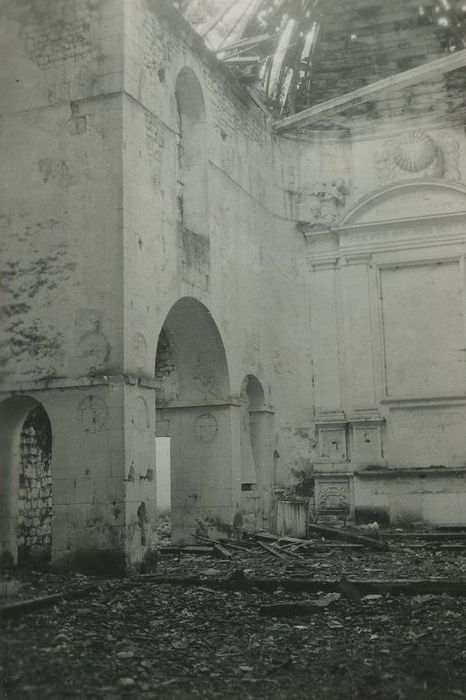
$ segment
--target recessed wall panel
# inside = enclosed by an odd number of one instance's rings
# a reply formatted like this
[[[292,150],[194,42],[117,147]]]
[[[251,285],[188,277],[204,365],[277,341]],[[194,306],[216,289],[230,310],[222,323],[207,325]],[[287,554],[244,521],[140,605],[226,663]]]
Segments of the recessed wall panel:
[[[391,397],[406,396],[425,396],[461,392],[465,390],[466,366],[464,323],[461,295],[459,261],[447,261],[385,268],[381,268],[381,296],[387,396]]]

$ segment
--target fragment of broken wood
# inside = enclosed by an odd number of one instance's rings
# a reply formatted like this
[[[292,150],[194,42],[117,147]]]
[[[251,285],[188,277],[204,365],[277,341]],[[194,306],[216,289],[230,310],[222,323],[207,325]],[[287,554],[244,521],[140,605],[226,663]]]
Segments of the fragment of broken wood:
[[[91,585],[72,591],[42,596],[30,599],[22,600],[0,606],[0,619],[9,618],[55,604],[67,600],[75,600],[89,596],[101,590],[103,586],[102,584]]]
[[[205,542],[209,542],[212,546],[214,551],[226,558],[232,558],[232,554],[224,547],[220,541],[216,539],[212,539],[208,538],[195,534],[195,538]]]
[[[263,542],[259,541],[259,544],[263,549],[272,554],[278,558],[282,560],[287,561],[287,558],[285,554],[284,554],[279,550]]]
[[[286,536],[279,536],[264,532],[258,532],[253,534],[256,539],[262,539],[273,542],[294,544],[298,550],[303,548],[313,550],[331,549],[335,548],[352,549],[357,550],[362,549],[367,545],[350,542],[343,542],[339,541],[329,542],[317,542],[314,540],[308,539],[308,540]]]
[[[215,54],[219,54],[235,50],[248,48],[251,46],[259,44],[270,39],[270,34],[264,33],[264,34],[247,37],[244,39],[238,40],[230,44],[220,46],[220,47],[214,50]]]
[[[226,558],[231,559],[233,555],[232,554],[232,553],[227,550],[220,542],[216,542],[213,546],[214,546],[214,550],[223,557]]]
[[[390,548],[386,542],[353,533],[343,529],[333,528],[312,524],[307,525],[311,531],[319,534],[324,537],[357,543],[378,551],[386,551]]]
[[[415,531],[410,531],[408,532],[392,532],[386,533],[386,536],[391,539],[417,539],[433,541],[458,540],[466,540],[466,532],[452,531],[427,532]]]
[[[281,551],[288,555],[301,560],[303,559],[303,556],[299,553],[294,550],[299,547],[297,546],[299,545],[289,545],[287,546],[281,547],[280,551]]]
[[[230,541],[222,541],[222,543],[231,548],[236,550],[245,552],[249,554],[251,553],[251,549],[244,547]]]
[[[240,64],[245,63],[249,64],[254,63],[259,63],[261,57],[257,55],[252,56],[238,56],[230,58],[223,59],[223,62],[227,64]]]
[[[212,546],[192,545],[179,546],[171,545],[164,546],[160,547],[158,551],[162,554],[174,554],[172,553],[180,554],[184,553],[195,554],[212,554],[214,551],[214,543],[212,543]]]
[[[286,542],[292,544],[298,544],[307,545],[312,543],[308,540],[286,536],[278,536],[271,533],[265,532],[257,532],[253,534],[255,539],[270,541],[279,542]]]
[[[279,602],[260,606],[259,611],[259,615],[263,616],[282,617],[289,617],[310,615],[323,610],[340,598],[340,593],[331,593],[325,597],[312,602],[290,601]]]
[[[364,545],[360,544],[351,543],[343,542],[312,542],[307,545],[298,545],[300,549],[305,548],[311,551],[316,551],[337,549],[350,550],[359,550],[364,549]]]

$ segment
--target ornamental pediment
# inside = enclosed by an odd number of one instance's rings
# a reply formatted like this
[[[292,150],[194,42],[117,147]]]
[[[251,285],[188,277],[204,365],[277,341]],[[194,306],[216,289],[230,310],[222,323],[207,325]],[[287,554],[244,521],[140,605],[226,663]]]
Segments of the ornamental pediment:
[[[466,213],[466,188],[461,185],[433,181],[418,180],[408,182],[396,183],[372,193],[364,198],[349,212],[341,223],[343,226],[359,224],[381,223],[406,219],[414,219],[429,216],[445,216],[451,214]]]

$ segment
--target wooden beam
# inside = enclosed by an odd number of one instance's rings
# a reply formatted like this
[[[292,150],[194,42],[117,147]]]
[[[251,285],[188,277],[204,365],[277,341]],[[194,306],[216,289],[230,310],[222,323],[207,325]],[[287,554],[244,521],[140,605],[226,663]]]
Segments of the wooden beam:
[[[329,591],[342,592],[342,579],[328,578],[323,579],[296,577],[248,577],[240,569],[225,577],[157,575],[153,574],[137,575],[131,578],[132,585],[143,585],[147,583],[154,585],[178,585],[188,587],[209,587],[217,589],[251,591],[258,589],[265,591],[273,591],[280,588],[288,592],[310,592]],[[429,578],[425,579],[352,579],[345,580],[347,584],[355,587],[361,596],[369,594],[414,595],[422,594],[466,596],[466,580],[462,579]]]
[[[222,59],[223,62],[229,64],[235,64],[254,63],[258,63],[260,60],[260,56],[236,56],[238,57],[233,57],[225,59]]]
[[[375,82],[351,92],[315,105],[298,113],[275,122],[274,129],[278,132],[305,127],[322,118],[342,111],[373,99],[386,90],[396,90],[425,81],[466,66],[466,48],[446,56],[429,62],[415,68],[404,71]]]
[[[214,50],[214,53],[218,54],[228,52],[232,50],[236,50],[241,48],[244,49],[250,46],[261,43],[269,39],[271,35],[269,34],[263,34],[250,37],[246,38],[225,46],[221,46],[221,47]]]
[[[340,539],[344,541],[362,545],[378,551],[386,551],[390,548],[386,542],[364,536],[345,530],[336,528],[326,527],[309,523],[308,527],[310,532],[315,533],[324,537],[332,539]]]

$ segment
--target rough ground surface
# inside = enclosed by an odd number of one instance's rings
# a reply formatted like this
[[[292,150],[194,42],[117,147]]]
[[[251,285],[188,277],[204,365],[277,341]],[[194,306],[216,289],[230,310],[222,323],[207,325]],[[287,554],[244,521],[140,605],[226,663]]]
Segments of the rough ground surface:
[[[285,562],[256,547],[249,553],[236,551],[231,561],[208,556],[166,554],[160,557],[157,573],[205,574],[206,587],[190,588],[154,584],[149,581],[128,588],[128,580],[102,581],[102,591],[82,600],[61,603],[2,623],[2,697],[24,699],[61,698],[312,698],[316,700],[361,699],[427,700],[466,697],[466,599],[443,596],[366,596],[358,606],[343,597],[311,615],[277,619],[259,616],[259,605],[285,600],[316,600],[320,596],[304,594],[227,592],[208,589],[208,577],[225,574],[240,567],[250,575],[275,575],[325,577],[345,575],[372,578],[433,576],[459,578],[466,577],[466,551],[449,551],[431,547],[405,547],[386,553],[346,549],[314,552]],[[92,579],[14,572],[21,583],[17,596],[24,597],[72,589],[90,583]]]

